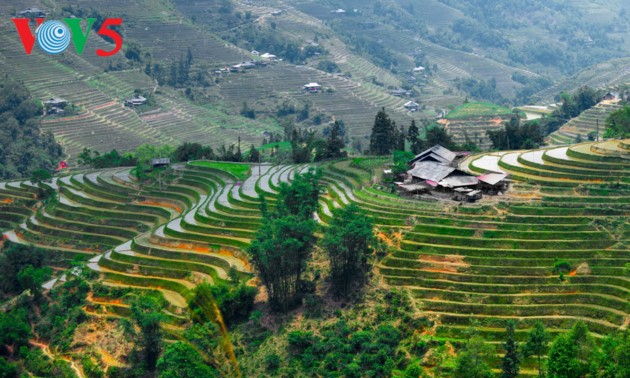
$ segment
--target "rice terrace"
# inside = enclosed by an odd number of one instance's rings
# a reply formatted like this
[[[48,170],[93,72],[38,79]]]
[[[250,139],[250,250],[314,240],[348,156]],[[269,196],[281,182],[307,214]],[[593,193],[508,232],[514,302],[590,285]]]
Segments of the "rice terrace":
[[[124,1],[10,0],[0,8],[0,162],[0,377],[139,378],[271,377],[424,378],[630,378],[630,54],[630,28],[625,0],[604,1],[374,0],[142,0]]]

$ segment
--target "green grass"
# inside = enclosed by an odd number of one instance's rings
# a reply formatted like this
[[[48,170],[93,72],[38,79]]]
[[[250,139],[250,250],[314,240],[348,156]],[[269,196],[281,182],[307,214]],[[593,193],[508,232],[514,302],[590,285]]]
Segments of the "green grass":
[[[250,164],[240,163],[223,162],[207,161],[195,161],[189,163],[190,165],[216,169],[225,171],[230,173],[242,180],[245,180],[249,175],[250,168]]]
[[[269,143],[265,144],[260,147],[259,148],[260,151],[263,151],[274,148],[278,148],[279,151],[287,151],[291,149],[291,142],[287,141],[282,141],[284,142],[277,142]]]
[[[470,102],[462,105],[449,112],[446,116],[447,119],[464,119],[469,118],[512,114],[512,110],[502,106],[485,102]]]

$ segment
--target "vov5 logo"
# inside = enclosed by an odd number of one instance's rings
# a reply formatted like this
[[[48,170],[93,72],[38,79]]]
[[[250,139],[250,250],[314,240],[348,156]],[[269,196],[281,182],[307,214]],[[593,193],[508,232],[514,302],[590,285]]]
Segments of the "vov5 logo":
[[[73,18],[64,18],[63,22],[54,20],[44,21],[44,18],[35,18],[38,25],[34,36],[29,26],[30,18],[13,18],[12,20],[16,27],[25,51],[27,55],[31,53],[36,40],[41,50],[49,54],[58,54],[66,50],[72,40],[76,50],[77,54],[82,55],[91,29],[97,18],[87,18],[87,27],[84,33],[80,27],[81,19]],[[122,18],[106,18],[104,21],[97,34],[107,37],[114,41],[115,47],[109,51],[97,49],[96,54],[102,57],[107,57],[116,54],[122,47],[123,42],[122,37],[118,32],[108,27],[121,25],[123,21]]]

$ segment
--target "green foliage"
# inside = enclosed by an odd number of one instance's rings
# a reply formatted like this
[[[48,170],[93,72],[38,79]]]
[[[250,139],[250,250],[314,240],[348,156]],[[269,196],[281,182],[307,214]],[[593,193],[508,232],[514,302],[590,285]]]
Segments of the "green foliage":
[[[611,378],[619,378],[630,377],[630,334],[627,330],[609,336],[605,338],[601,346],[601,351],[597,356],[597,364],[596,373],[593,374],[594,377]]]
[[[243,106],[240,112],[241,115],[248,118],[253,119],[257,118],[256,117],[256,113],[254,109],[249,107],[247,103],[248,102],[243,101]]]
[[[245,180],[249,175],[251,164],[239,164],[226,162],[206,161],[195,161],[190,163],[190,165],[203,167],[225,171],[230,173],[237,177],[240,180]]]
[[[34,294],[40,293],[40,285],[52,273],[51,269],[45,266],[48,264],[50,255],[48,251],[31,246],[6,242],[1,254],[0,255],[0,288],[5,294],[18,293],[27,289],[34,290]]]
[[[409,161],[413,159],[415,155],[412,152],[395,150],[393,153],[393,163],[392,170],[393,174],[397,176],[406,173],[409,168]]]
[[[153,298],[146,296],[140,296],[131,304],[131,317],[140,329],[140,335],[137,346],[139,346],[142,354],[142,366],[146,369],[151,371],[155,369],[157,361],[162,351],[163,346],[162,329],[160,323],[165,317],[160,311],[160,306]]]
[[[624,107],[611,113],[606,120],[606,124],[607,128],[604,134],[604,138],[630,138],[630,106],[624,106]]]
[[[253,308],[254,301],[257,291],[255,287],[248,286],[244,283],[233,285],[222,283],[216,283],[212,285],[206,284],[199,284],[195,289],[195,293],[190,305],[191,311],[194,313],[202,310],[195,307],[205,304],[203,298],[210,297],[216,304],[219,309],[226,324],[230,325],[248,318],[249,314]],[[204,319],[210,321],[215,319]]]
[[[205,364],[200,354],[190,345],[182,342],[177,342],[170,345],[165,349],[164,353],[157,363],[158,377],[163,378],[197,378],[206,377],[211,378],[216,376],[215,370],[209,366]]]
[[[128,153],[122,155],[114,149],[109,152],[102,155],[97,151],[93,151],[88,148],[84,148],[82,152],[78,156],[78,161],[80,165],[86,165],[95,168],[106,168],[126,166],[132,166],[137,164],[137,160],[132,154]]]
[[[316,240],[314,233],[317,226],[311,216],[318,207],[319,185],[319,178],[322,173],[311,170],[304,174],[297,173],[290,184],[281,183],[276,206],[273,215],[263,210],[264,221],[247,251],[263,283],[267,288],[272,308],[285,312],[300,304],[302,299],[302,280],[301,276],[306,267],[306,263],[310,256]]]
[[[415,121],[416,120],[412,120],[411,124],[407,132],[407,140],[410,144],[410,149],[413,154],[419,154],[422,150],[422,142],[420,138],[420,133]]]
[[[6,312],[0,312],[0,346],[5,350],[10,345],[14,352],[18,350],[22,346],[26,346],[31,335],[31,329],[26,308],[19,308]]]
[[[345,132],[341,125],[338,121],[335,121],[327,137],[326,150],[325,158],[335,158],[346,157],[346,152],[342,149],[346,146],[343,139]]]
[[[18,377],[19,369],[18,365],[15,363],[8,362],[4,357],[0,357],[0,378],[16,378]]]
[[[195,160],[204,159],[210,160],[214,159],[214,152],[210,146],[203,146],[198,143],[193,143],[187,142],[178,146],[175,150],[173,156],[176,161],[182,162],[186,162],[191,160]]]
[[[529,331],[526,343],[523,346],[523,353],[524,357],[536,356],[537,360],[537,364],[540,378],[544,375],[542,359],[547,350],[547,344],[550,340],[550,336],[545,329],[543,324],[541,321],[537,321],[532,329]]]
[[[56,168],[63,155],[62,147],[56,141],[50,132],[42,133],[40,129],[40,121],[39,117],[42,113],[41,104],[31,99],[28,90],[21,84],[5,80],[0,82],[0,179],[11,179],[25,177],[29,177],[37,170],[51,171]]]
[[[554,263],[553,270],[552,269],[553,274],[558,274],[563,273],[565,274],[570,272],[571,270],[571,265],[567,262],[563,260],[554,259]]]
[[[351,204],[343,208],[334,210],[332,219],[325,233],[321,243],[330,260],[331,278],[333,289],[337,295],[347,297],[353,284],[363,285],[370,270],[370,260],[373,253],[372,247],[376,241],[371,220],[356,204]]]
[[[544,136],[540,124],[536,121],[521,123],[519,117],[513,116],[509,122],[505,123],[504,128],[496,131],[490,130],[486,132],[492,143],[494,148],[502,150],[523,149],[531,149],[536,148],[544,142]]]
[[[323,60],[318,63],[317,67],[318,69],[329,73],[333,73],[340,72],[340,70],[337,64],[336,63],[329,60]]]
[[[585,377],[589,371],[594,357],[595,343],[592,337],[588,333],[588,327],[584,322],[578,321],[574,326],[569,333],[557,337],[552,344],[549,350],[547,365],[547,371],[550,378],[568,378]]]
[[[479,80],[472,78],[468,78],[464,79],[457,79],[456,82],[457,89],[464,91],[471,95],[474,99],[485,100],[492,102],[501,103],[505,102],[505,98],[500,93],[497,89],[496,79],[494,78],[487,80]]]
[[[514,339],[515,328],[515,324],[513,320],[509,320],[506,327],[506,333],[507,339],[504,345],[504,349],[506,350],[506,353],[502,359],[502,366],[501,364],[502,371],[499,378],[516,378],[519,374],[519,370],[520,358],[518,350],[518,346]]]
[[[464,348],[458,355],[456,361],[456,365],[454,377],[459,378],[490,378],[494,376],[490,368],[483,359],[483,355],[489,355],[495,352],[494,351],[493,347],[478,336],[474,336],[469,339]]]
[[[369,153],[375,155],[388,155],[398,144],[398,131],[395,122],[392,121],[386,113],[383,107],[376,115],[370,138],[370,142]]]

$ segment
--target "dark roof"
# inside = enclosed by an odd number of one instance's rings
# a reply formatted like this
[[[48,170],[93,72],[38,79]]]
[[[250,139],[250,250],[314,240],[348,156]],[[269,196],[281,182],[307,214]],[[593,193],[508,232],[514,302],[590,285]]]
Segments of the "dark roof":
[[[415,164],[414,168],[413,168],[407,172],[412,176],[424,180],[428,180],[436,182],[440,182],[449,175],[457,169],[437,162],[426,161],[422,161]]]
[[[426,150],[415,156],[410,162],[412,164],[426,160],[432,160],[446,164],[450,164],[457,156],[455,153],[445,148],[440,145],[436,145]]]

